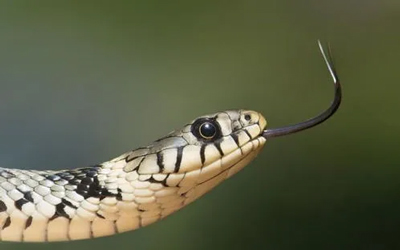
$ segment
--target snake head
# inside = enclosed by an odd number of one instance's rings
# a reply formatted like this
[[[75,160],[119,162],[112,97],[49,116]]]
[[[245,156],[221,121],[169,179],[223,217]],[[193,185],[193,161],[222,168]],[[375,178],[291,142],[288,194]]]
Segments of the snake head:
[[[147,147],[132,151],[126,158],[125,172],[134,172],[133,174],[141,176],[143,180],[160,183],[167,187],[177,187],[179,193],[183,194],[189,191],[197,193],[192,197],[198,197],[238,171],[254,159],[263,146],[266,140],[262,135],[266,125],[266,120],[260,113],[248,110],[229,110],[199,117],[193,120],[181,129],[172,132]]]
[[[232,110],[199,117],[194,120],[178,133],[188,142],[188,148],[183,148],[182,161],[179,172],[186,172],[198,169],[201,174],[206,172],[207,167],[214,163],[210,168],[220,165],[218,168],[224,171],[231,167],[237,162],[246,157],[250,151],[254,151],[264,144],[265,140],[260,138],[266,125],[266,120],[260,113],[248,110]]]
[[[135,150],[127,158],[127,162],[133,161],[137,164],[128,164],[125,169],[127,171],[137,170],[139,174],[162,174],[185,173],[197,170],[201,172],[202,169],[218,161],[227,168],[227,159],[231,162],[238,161],[245,157],[249,151],[253,151],[264,144],[262,134],[266,126],[266,120],[260,113],[249,110],[229,110],[199,117],[193,120],[181,129],[171,132],[166,136],[157,140],[149,146]]]

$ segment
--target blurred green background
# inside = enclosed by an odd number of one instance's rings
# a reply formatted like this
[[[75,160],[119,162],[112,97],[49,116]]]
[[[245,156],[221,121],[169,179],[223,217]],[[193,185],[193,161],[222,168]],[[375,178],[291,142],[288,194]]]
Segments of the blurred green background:
[[[245,108],[258,110],[265,115],[271,127],[286,125],[309,118],[327,107],[332,98],[331,80],[317,47],[317,38],[331,43],[337,68],[343,84],[344,97],[341,109],[331,120],[316,128],[296,135],[270,140],[258,158],[244,170],[198,201],[163,221],[137,231],[100,239],[66,243],[31,244],[1,243],[1,249],[136,249],[399,249],[400,204],[399,111],[400,2],[396,0],[278,1],[0,1],[0,139],[0,166],[30,169],[59,169],[85,166],[107,160],[128,150],[147,144],[199,115],[227,109]]]

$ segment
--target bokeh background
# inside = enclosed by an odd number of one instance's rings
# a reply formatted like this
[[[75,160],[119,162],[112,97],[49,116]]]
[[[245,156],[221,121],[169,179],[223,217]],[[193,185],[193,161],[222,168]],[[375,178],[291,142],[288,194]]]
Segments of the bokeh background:
[[[59,169],[85,166],[107,160],[133,148],[145,145],[200,115],[226,109],[245,108],[258,110],[266,116],[271,127],[286,125],[311,117],[328,106],[332,97],[331,80],[317,47],[317,38],[331,43],[337,68],[343,83],[344,98],[342,108],[331,120],[316,128],[296,135],[270,140],[258,158],[244,170],[198,201],[161,222],[139,230],[111,237],[77,242],[38,244],[0,243],[1,249],[99,249],[274,249],[399,249],[400,203],[399,111],[400,2],[396,0],[326,0],[232,1],[0,1],[0,166],[28,169]]]

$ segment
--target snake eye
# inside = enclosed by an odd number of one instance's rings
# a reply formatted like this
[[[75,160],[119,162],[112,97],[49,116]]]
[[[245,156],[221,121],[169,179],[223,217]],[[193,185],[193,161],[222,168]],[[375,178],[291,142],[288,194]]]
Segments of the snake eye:
[[[215,126],[215,125],[210,122],[204,122],[204,123],[200,125],[199,130],[199,134],[205,139],[212,139],[216,134],[217,130]]]
[[[192,133],[198,138],[204,140],[208,140],[215,139],[220,136],[220,130],[219,126],[215,121],[208,119],[200,119],[196,121],[195,121],[192,126]]]

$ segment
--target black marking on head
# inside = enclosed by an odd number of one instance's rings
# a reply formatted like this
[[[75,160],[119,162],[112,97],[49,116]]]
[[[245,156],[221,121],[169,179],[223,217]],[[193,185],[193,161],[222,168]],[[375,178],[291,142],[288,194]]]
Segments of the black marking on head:
[[[220,143],[221,145],[221,141],[220,140],[216,142],[215,141],[215,146],[219,152],[220,154],[220,156],[224,156],[224,151],[223,153]]]
[[[133,150],[124,158],[125,162],[129,162],[141,157],[143,157],[149,154],[148,153],[148,152],[141,154],[135,156],[131,158],[130,158],[135,151],[142,150],[146,150],[148,151],[148,147],[140,147]]]
[[[200,149],[200,153],[201,161],[202,165],[204,165],[205,159],[205,151],[207,144],[202,144]]]
[[[183,147],[184,149],[183,145],[182,147],[178,147],[177,150],[177,158],[176,160],[174,172],[176,173],[179,172],[180,167],[182,160]]]
[[[240,149],[241,155],[243,155],[243,152],[242,147],[240,147],[238,135],[236,133],[232,133],[231,136],[232,138],[235,142],[239,149]]]
[[[63,204],[72,208],[77,209],[79,208],[74,205],[69,201],[64,198],[61,199],[63,200],[61,200]]]
[[[10,217],[6,217],[8,218],[4,221],[6,222],[4,223],[2,228],[3,230],[9,226],[10,226],[11,222],[11,218]]]
[[[231,133],[230,135],[238,147],[240,147],[239,143],[239,139],[237,134],[235,133]]]
[[[146,157],[142,156],[141,157],[143,158],[141,158],[139,163],[138,163],[136,167],[132,168],[135,169],[139,169],[139,168]]]
[[[158,151],[156,155],[157,157],[157,165],[159,166],[160,170],[160,172],[163,172],[164,168],[165,168],[163,160],[163,154],[161,150],[159,153]]]
[[[30,215],[26,221],[25,225],[25,229],[27,229],[32,223],[33,217],[31,216]]]
[[[250,133],[245,129],[243,130],[250,139],[252,139],[252,137]]]
[[[7,208],[6,204],[2,201],[0,199],[0,212],[3,212],[7,210]]]
[[[22,198],[16,201],[15,202],[15,207],[19,209],[20,210],[22,210],[22,206],[27,203],[28,203],[28,201]]]
[[[183,173],[183,178],[174,186],[179,187],[180,187],[181,182],[185,179],[186,175],[186,172]]]

